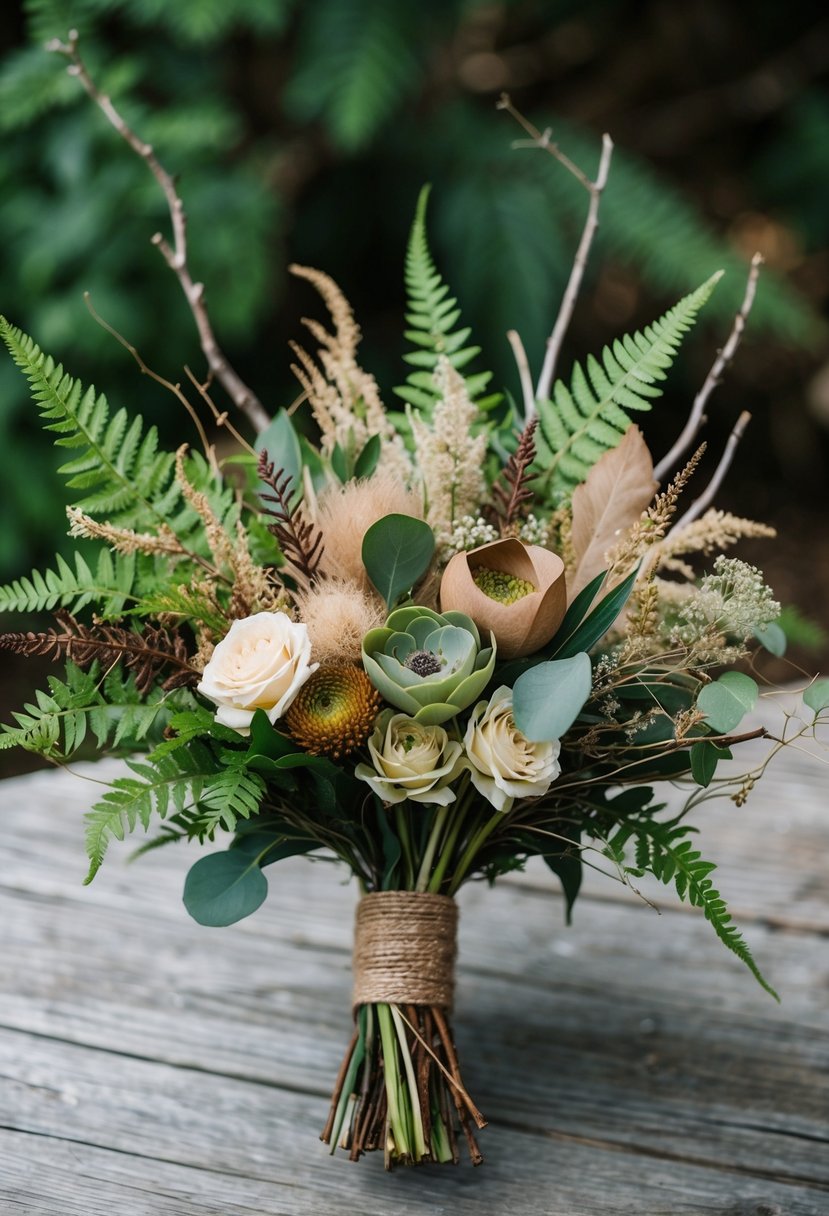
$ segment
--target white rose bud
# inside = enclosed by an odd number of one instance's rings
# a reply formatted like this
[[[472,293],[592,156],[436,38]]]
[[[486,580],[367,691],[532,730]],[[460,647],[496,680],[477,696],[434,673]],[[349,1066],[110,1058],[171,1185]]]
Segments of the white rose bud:
[[[233,622],[226,636],[216,647],[204,670],[198,690],[217,705],[216,722],[248,735],[255,709],[263,709],[272,724],[283,716],[301,687],[319,665],[309,663],[311,647],[305,624],[295,623],[284,612],[263,612]]]
[[[512,689],[502,686],[495,690],[488,702],[482,700],[473,709],[464,740],[473,785],[498,811],[509,812],[516,798],[536,797],[545,793],[561,771],[559,762],[560,742],[538,742],[529,741],[516,727],[513,716]]]
[[[445,729],[436,725],[425,725],[405,715],[389,709],[379,715],[368,745],[373,765],[361,764],[356,767],[354,775],[367,782],[385,803],[399,803],[405,799],[426,804],[447,805],[456,799],[448,784],[458,772],[462,749],[460,742],[450,740]]]

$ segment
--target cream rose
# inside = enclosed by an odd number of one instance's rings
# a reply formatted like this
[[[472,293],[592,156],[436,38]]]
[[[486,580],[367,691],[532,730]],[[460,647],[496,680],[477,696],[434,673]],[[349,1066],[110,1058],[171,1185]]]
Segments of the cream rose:
[[[559,756],[560,742],[531,742],[516,728],[513,717],[512,690],[504,685],[496,689],[488,702],[482,700],[473,709],[464,739],[464,743],[473,785],[498,811],[509,811],[516,799],[543,795],[560,772]]]
[[[406,799],[427,804],[449,805],[456,798],[448,784],[459,771],[462,747],[459,742],[450,740],[445,729],[436,725],[426,725],[406,715],[386,710],[379,715],[368,744],[373,766],[359,764],[354,773],[360,779],[366,781],[385,803],[397,803]]]
[[[224,639],[218,643],[204,671],[197,689],[217,705],[216,722],[247,735],[256,708],[264,710],[272,724],[283,715],[301,687],[319,665],[310,663],[311,648],[306,626],[292,621],[284,612],[262,612],[234,622]]]

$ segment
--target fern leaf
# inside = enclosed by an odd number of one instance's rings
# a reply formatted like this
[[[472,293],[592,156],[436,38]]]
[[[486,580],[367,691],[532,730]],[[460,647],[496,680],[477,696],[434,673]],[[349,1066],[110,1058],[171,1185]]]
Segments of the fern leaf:
[[[145,432],[142,420],[137,417],[131,424],[123,408],[111,417],[106,398],[91,387],[84,392],[79,382],[67,374],[28,337],[1,317],[0,332],[13,358],[28,379],[46,429],[57,435],[56,446],[80,450],[80,454],[60,467],[71,488],[84,491],[85,496],[75,504],[88,515],[106,514],[109,523],[128,527],[140,519],[163,523],[170,510],[170,492],[177,499],[178,489],[173,477],[174,455],[157,451],[157,435],[154,426]]]
[[[733,922],[724,900],[713,884],[710,875],[716,868],[714,863],[704,860],[689,836],[697,830],[690,825],[674,820],[662,823],[647,818],[624,824],[611,843],[617,857],[624,846],[624,840],[633,835],[636,842],[636,869],[628,871],[640,874],[648,870],[665,885],[673,885],[680,899],[700,908],[722,943],[745,964],[765,991],[779,1001],[779,996],[762,975],[747,945]]]
[[[586,477],[591,468],[604,453],[619,443],[631,422],[629,411],[650,411],[652,400],[662,394],[657,382],[664,379],[682,340],[721,276],[719,271],[643,331],[627,335],[603,350],[601,361],[588,357],[585,370],[578,362],[574,367],[569,387],[562,381],[555,382],[551,401],[538,401],[539,427],[536,438],[538,464],[545,470],[541,479],[549,489],[569,492]]]
[[[174,752],[142,761],[128,761],[134,776],[117,778],[103,797],[86,817],[86,846],[91,866],[84,883],[91,882],[103,861],[108,846],[112,839],[122,840],[140,825],[147,831],[154,816],[164,819],[171,809],[177,818],[193,807],[207,811],[205,835],[219,826],[228,826],[231,831],[239,818],[247,818],[256,811],[265,789],[264,781],[258,774],[248,772],[242,767],[227,769],[208,747],[195,740]]]
[[[426,227],[426,211],[430,187],[426,185],[420,192],[407,250],[405,269],[409,327],[404,336],[416,349],[404,355],[404,360],[418,370],[410,374],[405,385],[395,388],[394,392],[405,401],[419,408],[430,410],[440,396],[433,374],[440,357],[445,355],[456,370],[463,371],[480,353],[480,346],[467,344],[471,331],[468,327],[456,328],[462,312],[436,267],[429,248]],[[464,376],[471,398],[482,408],[488,408],[500,399],[500,394],[479,400],[491,378],[490,372]]]
[[[127,601],[136,599],[133,591],[136,579],[136,559],[134,553],[126,556],[104,548],[99,551],[97,564],[94,571],[80,552],[74,554],[74,569],[61,555],[57,555],[55,568],[44,572],[34,571],[29,575],[0,588],[0,612],[31,612],[66,607],[73,615],[94,600],[100,616],[117,616],[121,614]]]

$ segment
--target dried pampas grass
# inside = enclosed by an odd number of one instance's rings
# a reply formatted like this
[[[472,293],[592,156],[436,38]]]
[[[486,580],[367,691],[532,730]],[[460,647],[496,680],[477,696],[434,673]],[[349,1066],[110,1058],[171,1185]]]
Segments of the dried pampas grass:
[[[396,513],[423,518],[421,499],[416,492],[408,490],[395,472],[378,470],[372,477],[349,482],[342,486],[332,487],[323,491],[316,504],[315,521],[323,533],[324,550],[319,569],[324,576],[349,582],[367,592],[370,586],[362,560],[362,540],[368,528],[384,516]]]
[[[306,592],[298,593],[296,597],[299,618],[306,623],[311,645],[312,660],[325,664],[341,662],[351,663],[360,661],[362,639],[369,630],[382,625],[385,620],[385,608],[378,596],[357,586],[352,582],[334,578],[321,580]]]

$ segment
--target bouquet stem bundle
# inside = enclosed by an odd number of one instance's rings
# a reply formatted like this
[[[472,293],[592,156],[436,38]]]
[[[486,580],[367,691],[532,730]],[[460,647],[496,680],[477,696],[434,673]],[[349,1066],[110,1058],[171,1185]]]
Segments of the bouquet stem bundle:
[[[352,1161],[367,1151],[383,1149],[386,1165],[459,1161],[457,1127],[465,1136],[473,1164],[483,1161],[470,1123],[483,1128],[485,1121],[463,1085],[448,1014],[453,1001],[457,908],[451,897],[422,892],[384,891],[365,895],[357,907],[354,955],[355,1030],[337,1077],[328,1120],[322,1134],[323,1142],[349,1150]]]

